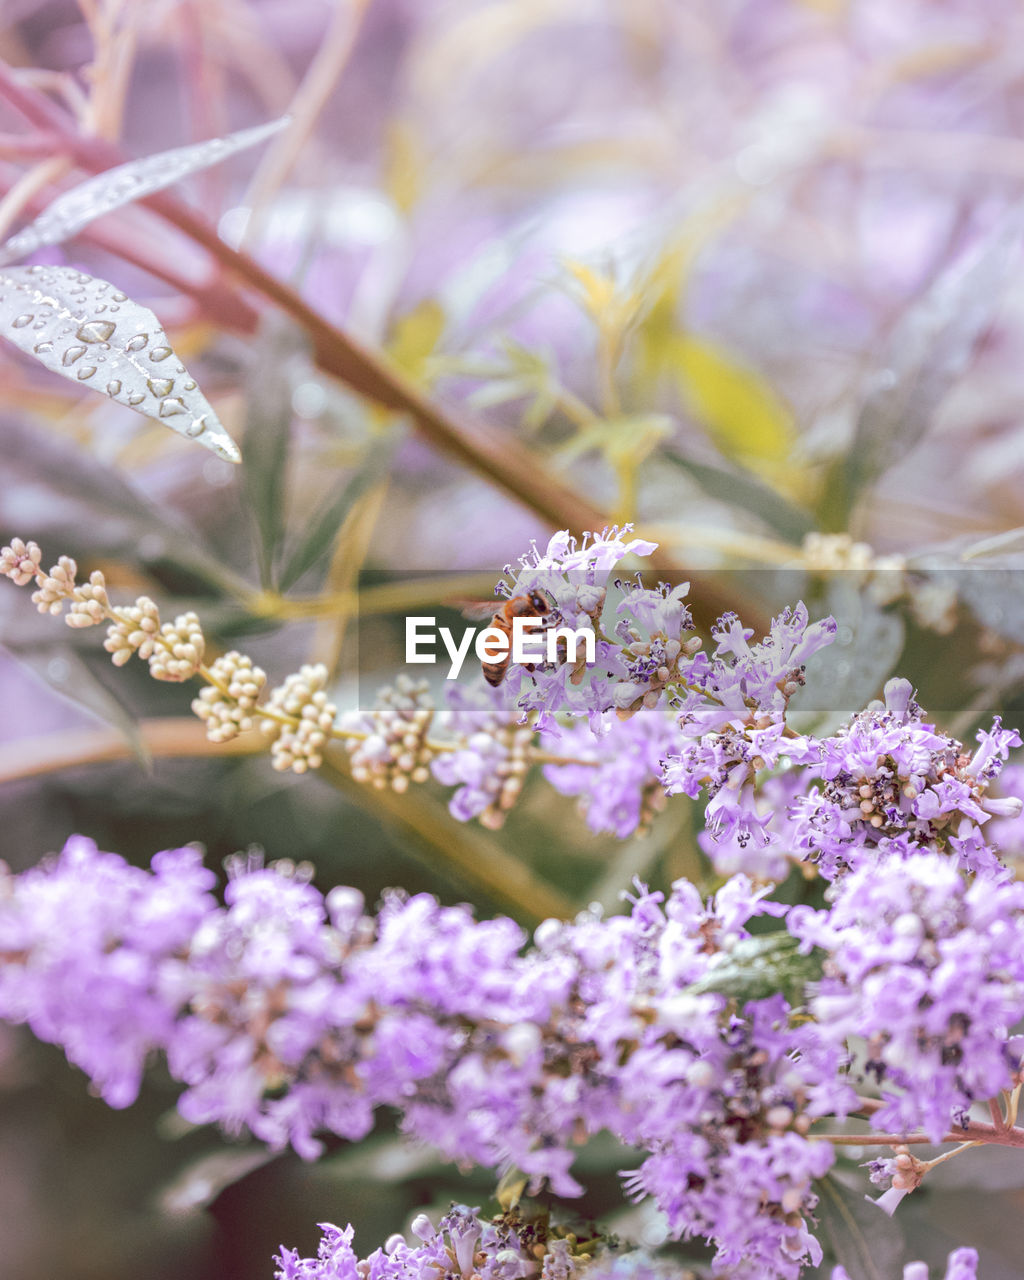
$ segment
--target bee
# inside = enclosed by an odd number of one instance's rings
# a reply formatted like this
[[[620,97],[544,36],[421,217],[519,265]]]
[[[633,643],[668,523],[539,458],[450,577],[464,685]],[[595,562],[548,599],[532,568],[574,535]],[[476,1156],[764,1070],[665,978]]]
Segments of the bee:
[[[499,686],[503,681],[511,661],[511,650],[514,618],[543,618],[552,612],[553,606],[548,597],[542,591],[534,590],[526,594],[511,597],[496,608],[492,602],[478,602],[451,601],[469,619],[475,621],[489,621],[489,626],[505,634],[509,641],[509,648],[500,659],[494,662],[482,662],[482,672],[487,683],[493,687]]]

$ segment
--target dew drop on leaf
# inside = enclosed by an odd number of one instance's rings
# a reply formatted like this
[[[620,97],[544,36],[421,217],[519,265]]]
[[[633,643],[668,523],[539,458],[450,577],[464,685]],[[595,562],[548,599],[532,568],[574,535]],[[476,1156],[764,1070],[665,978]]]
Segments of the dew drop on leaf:
[[[82,381],[92,377],[97,371],[97,367],[94,365],[79,366],[76,374],[77,378]]]
[[[129,340],[125,345],[125,349],[130,352],[135,352],[144,348],[147,344],[149,339],[148,334],[140,333]]]
[[[149,354],[150,360],[156,362],[164,360],[173,354],[170,347],[160,346],[153,349]]]
[[[169,395],[174,386],[173,379],[165,378],[156,378],[147,380],[147,386],[154,396],[161,398]]]
[[[34,316],[31,314],[21,314],[12,321],[12,326],[15,328],[21,328],[26,326],[34,320]]]
[[[87,343],[98,343],[108,341],[116,330],[116,324],[111,321],[92,320],[85,323],[78,328],[76,334],[80,341]]]
[[[80,345],[73,345],[65,350],[62,357],[62,365],[69,366],[79,359],[85,352],[85,347]]]
[[[165,418],[180,414],[187,412],[186,406],[181,399],[175,398],[169,398],[162,400],[159,409],[159,414],[161,418]]]
[[[112,397],[119,395],[122,389],[122,383],[118,380],[115,379],[108,383],[106,387],[107,394]]]

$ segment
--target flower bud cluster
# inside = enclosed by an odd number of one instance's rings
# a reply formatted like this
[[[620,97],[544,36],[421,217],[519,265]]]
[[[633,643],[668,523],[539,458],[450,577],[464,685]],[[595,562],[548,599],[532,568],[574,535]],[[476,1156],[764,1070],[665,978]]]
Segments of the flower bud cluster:
[[[56,564],[47,572],[41,569],[42,552],[36,543],[14,538],[11,544],[0,549],[0,572],[20,586],[35,582],[36,588],[31,597],[39,612],[59,616],[66,604],[70,605],[66,621],[69,626],[80,628],[96,625],[106,619],[111,612],[103,572],[96,570],[91,573],[88,583],[76,584],[77,564],[71,557],[61,556]]]
[[[10,544],[0,548],[0,573],[9,578],[18,586],[28,585],[40,572],[42,553],[38,545],[31,541],[27,543],[19,538],[13,538]]]
[[[198,674],[205,648],[205,642],[198,616],[190,611],[175,618],[174,623],[165,623],[160,627],[159,637],[149,658],[150,675],[155,679],[167,682],[183,682]]]
[[[256,704],[267,680],[265,672],[254,665],[249,657],[233,650],[216,659],[207,672],[208,683],[190,705],[193,711],[205,724],[208,739],[213,742],[224,743],[253,728],[255,723]]]
[[[274,689],[262,709],[264,716],[260,726],[263,733],[272,739],[271,758],[273,768],[279,771],[290,770],[298,774],[320,767],[323,762],[323,749],[332,733],[338,709],[328,698],[325,689],[329,674],[323,664],[304,664],[299,671],[288,676],[282,685]]]
[[[378,691],[374,709],[368,712],[347,712],[341,717],[340,727],[345,732],[364,735],[346,739],[346,747],[351,757],[352,776],[357,782],[368,783],[378,789],[388,788],[399,793],[406,791],[411,783],[422,783],[428,779],[435,752],[427,740],[434,718],[434,705],[426,680],[415,681],[403,674],[396,679],[394,686],[385,686]]]
[[[108,629],[104,647],[111,655],[115,666],[125,665],[136,652],[142,660],[147,661],[153,656],[161,625],[158,607],[150,597],[140,596],[132,606],[119,606],[112,610],[114,620]]]

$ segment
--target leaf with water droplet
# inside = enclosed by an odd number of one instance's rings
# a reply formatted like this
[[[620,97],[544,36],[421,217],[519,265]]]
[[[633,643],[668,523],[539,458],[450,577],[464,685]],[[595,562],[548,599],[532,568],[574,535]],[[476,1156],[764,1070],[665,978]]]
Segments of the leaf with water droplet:
[[[76,338],[85,343],[101,343],[108,342],[116,330],[116,323],[111,321],[93,320],[85,323],[76,331]],[[101,306],[96,310],[103,310],[106,306]]]
[[[23,266],[0,269],[0,335],[39,361],[50,370],[75,381],[91,380],[100,361],[104,363],[104,377],[97,388],[119,403],[127,404],[187,438],[194,438],[226,461],[240,462],[240,453],[193,379],[151,378],[152,369],[144,353],[136,354],[132,344],[139,331],[163,335],[157,316],[143,306],[126,300],[122,307],[123,319],[116,324],[95,319],[96,308],[116,296],[109,282],[84,276],[74,268],[59,266]],[[18,326],[15,321],[29,312],[45,319],[42,341],[35,327]],[[91,344],[103,343],[100,351],[92,344],[91,361],[77,366]]]
[[[99,216],[172,185],[189,174],[220,162],[231,155],[260,143],[288,124],[288,116],[270,123],[239,131],[225,137],[188,145],[125,163],[91,178],[58,196],[35,221],[10,238],[0,249],[0,265],[11,263],[46,246],[60,243],[74,236],[85,226]]]

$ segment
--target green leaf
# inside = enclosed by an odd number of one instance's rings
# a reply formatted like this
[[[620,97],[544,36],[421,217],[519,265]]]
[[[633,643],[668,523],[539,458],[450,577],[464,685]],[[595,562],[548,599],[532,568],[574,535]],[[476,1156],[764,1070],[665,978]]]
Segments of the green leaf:
[[[819,1224],[818,1236],[831,1251],[835,1262],[845,1267],[851,1280],[889,1280],[898,1273],[905,1249],[903,1233],[898,1223],[865,1197],[865,1191],[846,1186],[833,1172],[814,1184],[820,1198],[816,1213]],[[819,1274],[830,1277],[832,1267],[828,1265]]]
[[[195,541],[196,536],[135,489],[115,471],[99,462],[92,454],[56,436],[40,433],[16,421],[6,421],[0,434],[0,454],[4,468],[18,482],[27,483],[61,497],[63,510],[67,512],[69,530],[79,539],[82,527],[88,527],[90,544],[97,554],[121,554],[130,550],[148,562],[165,561],[223,589],[231,590],[230,575],[218,559]],[[62,546],[42,548],[55,558],[68,548]],[[38,529],[24,530],[24,536],[42,540]],[[46,524],[57,533],[59,525],[50,517]]]
[[[738,470],[730,471],[707,464],[690,460],[671,447],[662,448],[661,456],[689,474],[708,497],[749,512],[759,518],[785,541],[799,544],[805,535],[816,528],[816,523],[810,514],[792,504],[748,472]]]
[[[978,343],[992,319],[1012,270],[1011,265],[1019,247],[1024,216],[1019,210],[999,224],[968,253],[959,257],[939,273],[925,293],[903,313],[891,330],[862,389],[861,402],[854,438],[843,469],[836,473],[829,499],[832,510],[832,527],[845,529],[852,506],[862,491],[904,457],[932,425],[942,400],[967,368]]]
[[[186,438],[195,440],[228,462],[240,462],[240,453],[206,399],[169,345],[160,322],[152,311],[134,302],[108,282],[65,266],[31,266],[0,269],[0,335],[52,371],[153,419]]]
[[[125,738],[138,762],[148,770],[151,761],[138,730],[138,724],[132,711],[94,672],[91,666],[67,643],[59,642],[46,646],[19,646],[10,644],[6,646],[21,664],[29,668],[50,687],[73,704],[85,710]]]
[[[808,665],[804,687],[798,690],[791,702],[791,712],[813,715],[818,732],[824,732],[827,725],[837,724],[858,711],[873,697],[879,696],[886,680],[893,672],[903,651],[906,629],[903,617],[897,612],[884,610],[859,588],[855,581],[840,574],[829,581],[823,611],[837,619],[837,633],[834,642],[816,654]]]
[[[45,246],[53,245],[71,238],[97,217],[169,186],[191,173],[217,164],[233,154],[258,144],[278,132],[290,119],[286,116],[270,123],[239,131],[224,137],[184,146],[130,161],[92,177],[59,196],[28,226],[5,242],[0,251],[0,265],[15,261]]]
[[[255,348],[248,382],[243,483],[247,506],[256,525],[259,538],[258,555],[262,587],[274,587],[276,563],[284,526],[285,492],[292,423],[291,382],[287,370],[289,358],[300,349],[294,329],[271,323]]]
[[[359,469],[343,481],[333,493],[329,494],[310,518],[297,545],[292,549],[279,577],[279,590],[287,591],[315,566],[328,551],[348,514],[358,499],[386,474],[394,449],[394,437],[381,441],[372,446]]]
[[[751,1000],[765,999],[781,991],[794,1009],[804,1004],[806,985],[820,978],[822,957],[817,950],[806,956],[799,953],[797,939],[782,930],[773,933],[742,939],[727,953],[723,953],[705,976],[688,989],[696,994],[723,994],[743,1004]]]
[[[788,457],[795,434],[792,412],[764,378],[712,341],[685,333],[677,333],[671,338],[670,357],[674,363],[682,395],[694,417],[706,427],[720,450],[728,457],[764,461],[778,461]]]

